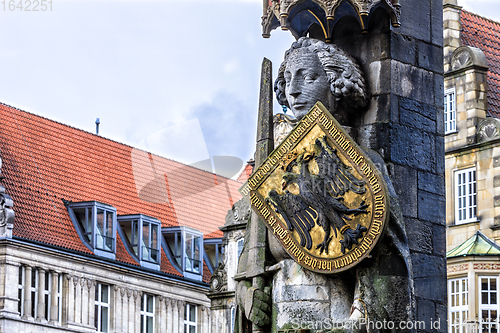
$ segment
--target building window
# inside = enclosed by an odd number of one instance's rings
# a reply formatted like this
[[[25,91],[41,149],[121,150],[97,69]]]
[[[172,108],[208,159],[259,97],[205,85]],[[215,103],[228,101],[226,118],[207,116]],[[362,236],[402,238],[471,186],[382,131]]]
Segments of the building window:
[[[31,315],[34,319],[35,318],[37,317],[38,305],[38,292],[39,292],[38,288],[39,282],[38,284],[39,279],[39,275],[37,270],[33,269],[32,271],[31,282],[31,300],[32,304],[31,311]]]
[[[237,254],[236,258],[237,260],[235,261],[238,261],[243,249],[244,243],[244,238],[242,238],[237,241]]]
[[[454,333],[465,333],[466,323],[468,315],[468,278],[458,278],[456,279],[452,279],[448,281],[448,298],[449,310],[449,332]]]
[[[232,306],[230,312],[231,310],[230,323],[230,333],[234,333],[235,322],[236,314],[236,307],[234,306]]]
[[[204,257],[206,263],[211,273],[216,269],[223,260],[223,253],[222,238],[213,238],[211,239],[207,239],[203,240],[204,250],[205,250]]]
[[[445,127],[445,134],[456,132],[456,99],[455,88],[445,90],[444,101],[444,107]]]
[[[96,328],[97,332],[108,332],[109,322],[109,310],[110,290],[110,286],[98,283],[95,289],[95,316],[94,318],[95,322],[94,324]]]
[[[157,219],[140,214],[134,215],[118,216],[117,219],[126,237],[131,248],[141,263],[141,265],[159,269],[160,257],[160,234],[161,222]],[[155,266],[148,265],[148,263]]]
[[[47,321],[50,320],[50,314],[51,306],[50,308],[52,298],[51,296],[52,286],[52,282],[51,275],[49,272],[45,272],[43,276],[40,276],[41,279],[42,277],[45,281],[43,293],[44,295],[45,314],[45,318]]]
[[[151,295],[144,294],[141,299],[141,333],[153,333],[154,329],[154,320],[155,304],[154,306],[155,297]]]
[[[197,306],[195,305],[190,304],[186,304],[185,308],[184,321],[184,333],[197,333]]]
[[[58,276],[57,292],[56,294],[57,298],[58,314],[57,320],[60,324],[62,320],[62,292],[63,276],[61,275]]]
[[[25,280],[25,270],[24,266],[19,266],[18,288],[18,300],[19,298],[18,305],[18,312],[20,313],[20,317],[24,315],[24,290],[25,284],[24,286]]]
[[[479,310],[478,314],[480,319],[480,332],[485,332],[489,333],[498,332],[498,322],[499,318],[498,313],[498,277],[479,277]]]
[[[90,202],[67,203],[69,214],[79,233],[83,240],[96,254],[114,259],[114,255],[116,244],[116,209],[112,206],[94,201]]]
[[[474,167],[463,170],[455,171],[455,214],[456,224],[458,224],[477,221],[476,213],[477,209],[476,190],[476,168]]]
[[[174,227],[172,228],[168,228],[162,229],[172,257],[180,269],[184,274],[185,277],[189,277],[195,279],[200,279],[202,274],[203,242],[202,233],[194,229],[186,227]]]

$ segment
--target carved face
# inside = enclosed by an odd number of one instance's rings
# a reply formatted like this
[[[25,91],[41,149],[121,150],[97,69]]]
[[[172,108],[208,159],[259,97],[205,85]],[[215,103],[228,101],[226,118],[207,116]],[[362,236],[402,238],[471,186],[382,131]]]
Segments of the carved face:
[[[299,49],[289,56],[284,74],[286,82],[285,89],[285,94],[289,105],[294,115],[297,119],[301,118],[313,107],[315,103],[319,101],[323,103],[327,109],[331,109],[334,100],[330,88],[330,84],[326,73],[316,53],[310,51],[306,49]]]

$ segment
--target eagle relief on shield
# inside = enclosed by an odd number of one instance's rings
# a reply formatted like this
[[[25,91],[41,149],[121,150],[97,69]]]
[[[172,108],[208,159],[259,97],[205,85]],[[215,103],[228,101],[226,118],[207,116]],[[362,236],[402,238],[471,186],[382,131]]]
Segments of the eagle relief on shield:
[[[388,220],[389,213],[389,199],[385,183],[381,174],[362,150],[322,105],[319,101],[252,175],[240,191],[245,196],[249,196],[252,207],[260,216],[266,225],[294,260],[307,269],[321,273],[334,273],[349,269],[367,257],[382,235]]]

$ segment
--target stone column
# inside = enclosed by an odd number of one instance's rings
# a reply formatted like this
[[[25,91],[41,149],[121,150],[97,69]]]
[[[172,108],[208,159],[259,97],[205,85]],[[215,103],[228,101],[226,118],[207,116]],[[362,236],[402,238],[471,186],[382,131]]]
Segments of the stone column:
[[[155,332],[157,333],[161,333],[166,332],[166,324],[165,326],[166,318],[166,301],[165,297],[161,296],[158,297],[158,301],[157,303],[158,305],[155,310]]]
[[[88,325],[92,326],[94,325],[95,317],[95,295],[96,281],[94,280],[88,280],[89,295],[88,300]]]
[[[122,295],[121,290],[124,289],[116,285],[112,288],[114,288],[114,301],[113,308],[111,309],[114,313],[112,320],[115,332],[121,332],[122,328]]]
[[[2,317],[19,318],[20,314],[18,311],[18,302],[22,302],[18,297],[18,292],[19,276],[20,264],[15,262],[4,261],[0,267],[2,268],[1,282],[5,288],[2,291],[3,294],[0,296],[0,300],[3,304],[3,308],[0,310],[0,314]]]
[[[134,291],[130,289],[127,290],[128,304],[128,309],[127,307],[128,313],[128,322],[126,327],[128,332],[134,332],[134,320],[135,322],[134,313],[134,299],[133,294],[134,296]]]
[[[58,314],[59,307],[58,309],[58,291],[59,273],[52,270],[51,275],[51,281],[48,282],[52,284],[51,291],[51,295],[50,314],[49,323],[53,325],[57,325],[59,321]]]
[[[209,332],[209,320],[210,308],[205,306],[202,306],[201,309],[201,324],[203,328],[201,332]]]
[[[75,323],[81,324],[81,318],[82,310],[81,312],[82,304],[82,278],[75,277],[74,280],[74,284],[76,289],[75,302]]]
[[[74,277],[69,274],[65,274],[63,293],[64,305],[62,310],[63,314],[63,319],[68,322],[73,323],[74,321],[75,295],[75,290]]]
[[[179,319],[178,302],[180,302],[180,301],[173,299],[172,302],[172,332],[177,332],[179,325]]]
[[[37,315],[37,321],[44,322],[46,322],[45,313],[45,269],[41,268],[40,267],[37,271],[38,277],[38,301],[37,312],[36,317]]]
[[[25,266],[25,282],[24,280],[25,285],[24,294],[25,292],[24,303],[24,312],[23,319],[33,319],[32,315],[31,314],[32,308],[33,302],[32,304],[31,294],[32,272],[32,267],[28,266]]]
[[[89,299],[89,291],[88,284],[89,280],[85,278],[82,278],[80,283],[81,285],[82,294],[81,311],[81,323],[85,325],[89,324],[88,323],[88,317],[89,313],[88,309]]]
[[[121,310],[122,316],[122,331],[126,331],[128,328],[128,312],[129,314],[128,307],[128,289],[126,288],[121,288],[122,306]]]
[[[173,300],[170,298],[166,298],[166,333],[173,333]]]
[[[177,305],[178,307],[178,316],[179,320],[178,327],[178,331],[176,332],[183,332],[184,330],[184,318],[185,306],[186,302],[179,300]]]
[[[143,294],[143,293],[138,291],[134,291],[133,295],[134,299],[134,319],[133,321],[135,325],[134,326],[134,332],[140,332],[141,330],[140,324],[141,320],[141,313],[140,315],[141,309],[141,298]]]

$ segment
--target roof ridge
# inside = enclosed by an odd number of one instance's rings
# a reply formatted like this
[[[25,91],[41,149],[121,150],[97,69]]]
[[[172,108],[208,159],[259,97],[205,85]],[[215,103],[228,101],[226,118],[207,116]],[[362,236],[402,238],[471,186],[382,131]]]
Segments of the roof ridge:
[[[0,105],[3,105],[7,107],[48,121],[82,132],[86,134],[89,134],[95,137],[101,138],[117,144],[141,151],[179,164],[182,166],[186,166],[198,170],[205,172],[209,174],[221,177],[239,184],[240,182],[228,177],[221,175],[217,173],[208,171],[192,165],[186,164],[164,156],[139,148],[105,137],[64,123],[27,111],[5,103],[0,100]]]

